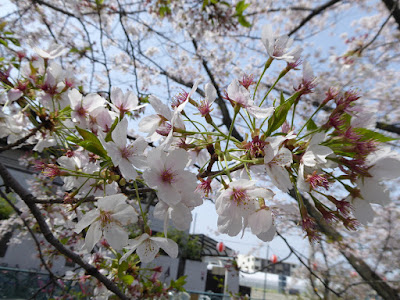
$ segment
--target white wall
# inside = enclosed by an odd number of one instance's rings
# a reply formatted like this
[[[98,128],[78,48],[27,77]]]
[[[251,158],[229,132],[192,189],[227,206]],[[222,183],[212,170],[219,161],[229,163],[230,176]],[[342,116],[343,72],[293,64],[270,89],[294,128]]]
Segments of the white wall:
[[[186,281],[188,282],[184,286],[186,290],[192,291],[204,291],[205,289],[207,274],[207,264],[200,261],[198,261],[186,260],[185,266],[185,270],[184,274],[187,275]]]
[[[158,278],[160,281],[166,283],[167,285],[169,284],[171,280],[175,280],[177,276],[178,270],[179,259],[177,258],[171,258],[168,256],[159,256],[156,258],[151,262],[146,264],[142,264],[142,267],[147,268],[153,268],[158,266],[162,266],[162,271]]]
[[[32,239],[28,233],[23,239],[20,243],[13,243],[8,246],[5,256],[0,258],[0,265],[7,267],[23,269],[39,271],[44,271],[45,269],[40,267],[41,263],[38,254],[37,248],[35,243]],[[67,270],[71,270],[73,268],[65,266],[65,260],[63,256],[58,256],[53,262],[52,271],[57,275],[64,275]],[[42,252],[47,246],[42,246]],[[41,240],[38,236],[39,241]],[[45,259],[46,261],[46,254]]]

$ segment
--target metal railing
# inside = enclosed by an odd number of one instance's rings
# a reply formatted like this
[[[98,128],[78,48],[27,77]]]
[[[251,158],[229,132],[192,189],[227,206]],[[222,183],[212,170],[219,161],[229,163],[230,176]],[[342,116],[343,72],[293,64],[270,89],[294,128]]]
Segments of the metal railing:
[[[52,278],[46,273],[40,271],[32,270],[20,269],[5,267],[0,267],[0,299],[31,299],[44,300],[58,296],[70,295],[70,299],[89,299],[89,297],[85,295],[85,291],[82,291],[82,287],[78,284],[76,285],[72,285],[72,281],[68,280],[57,280]]]

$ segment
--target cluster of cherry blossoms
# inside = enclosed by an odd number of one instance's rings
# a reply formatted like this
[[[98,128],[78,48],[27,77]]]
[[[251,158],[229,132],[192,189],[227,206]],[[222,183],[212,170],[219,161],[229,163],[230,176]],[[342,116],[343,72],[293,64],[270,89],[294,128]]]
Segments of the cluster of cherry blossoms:
[[[358,94],[355,90],[343,91],[330,87],[312,115],[302,119],[296,110],[297,104],[313,91],[318,83],[308,62],[301,63],[301,48],[291,48],[293,40],[286,36],[278,36],[268,24],[263,30],[261,39],[269,56],[265,64],[263,74],[256,83],[251,75],[233,79],[227,87],[222,100],[227,104],[232,120],[227,131],[216,125],[215,118],[219,113],[216,88],[210,83],[204,84],[204,100],[194,96],[201,83],[195,82],[190,92],[184,91],[172,98],[170,107],[152,94],[145,101],[132,93],[113,88],[108,97],[97,93],[86,94],[77,84],[72,72],[65,70],[54,60],[65,54],[65,49],[54,44],[49,50],[34,49],[39,56],[30,57],[20,54],[18,64],[8,69],[1,69],[0,80],[3,88],[0,135],[11,145],[29,144],[44,157],[49,153],[56,156],[51,163],[36,162],[36,168],[49,177],[63,179],[64,203],[71,207],[79,221],[75,224],[75,234],[85,231],[84,248],[88,253],[103,244],[103,238],[113,250],[119,252],[119,264],[128,259],[135,252],[142,262],[151,262],[161,249],[174,258],[178,255],[178,245],[167,236],[169,219],[178,230],[188,230],[192,219],[191,211],[203,203],[203,199],[212,199],[215,203],[219,231],[234,237],[247,229],[263,241],[270,241],[275,237],[280,194],[289,193],[295,196],[299,211],[299,222],[310,239],[318,239],[318,230],[314,218],[309,214],[305,201],[310,202],[330,224],[342,224],[349,229],[355,229],[359,222],[365,224],[373,219],[372,202],[384,205],[389,202],[388,193],[380,181],[399,177],[400,156],[382,143],[391,139],[364,127],[368,125],[361,110],[357,106]],[[152,236],[146,213],[141,204],[145,192],[155,194],[158,200],[154,210],[154,217],[165,221],[164,237]],[[302,64],[303,78],[288,98],[274,93],[273,87],[288,74],[296,72]],[[276,59],[287,63],[269,90],[260,97],[258,89],[265,73]],[[144,116],[137,125],[140,133],[129,135],[132,111],[144,111],[149,103],[156,114]],[[331,113],[325,124],[316,125],[313,118],[320,110],[326,108]],[[244,139],[234,128],[239,125],[246,128]],[[128,229],[135,224],[141,229],[135,234]],[[192,106],[197,112],[191,115],[187,106]],[[18,70],[18,76],[14,76],[14,68]]]

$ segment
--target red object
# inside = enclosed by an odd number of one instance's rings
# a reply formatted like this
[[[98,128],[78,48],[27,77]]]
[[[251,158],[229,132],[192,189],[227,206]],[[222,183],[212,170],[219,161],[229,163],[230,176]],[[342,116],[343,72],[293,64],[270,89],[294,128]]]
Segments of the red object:
[[[278,258],[274,253],[271,257],[271,260],[273,264],[277,263],[278,259]]]
[[[219,242],[217,243],[217,247],[216,247],[218,252],[223,252],[225,250],[225,246],[223,242]]]

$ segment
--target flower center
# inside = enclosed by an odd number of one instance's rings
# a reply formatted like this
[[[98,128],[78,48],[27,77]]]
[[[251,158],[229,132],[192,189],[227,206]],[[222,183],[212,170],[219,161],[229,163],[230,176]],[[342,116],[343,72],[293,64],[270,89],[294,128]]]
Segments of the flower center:
[[[245,189],[239,188],[237,188],[239,189],[233,188],[231,196],[231,200],[232,200],[238,204],[236,205],[242,204],[246,204],[246,201],[249,200],[249,197]]]
[[[132,147],[128,146],[129,147],[125,147],[122,149],[120,149],[120,151],[122,158],[127,159],[128,159],[132,156],[134,152]]]
[[[77,111],[76,111],[79,116],[83,116],[83,117],[87,115],[87,110],[82,106],[80,106]]]
[[[170,184],[174,182],[174,175],[169,169],[165,169],[160,175],[162,182]]]
[[[107,211],[100,210],[100,221],[102,225],[102,227],[103,227],[112,222],[111,212]]]
[[[307,177],[305,180],[307,183],[308,181],[311,186],[313,190],[314,189],[318,187],[318,186],[323,187],[327,190],[329,189],[329,182],[327,178],[323,175],[321,175],[317,174],[317,171],[314,171],[311,175],[307,175]]]

